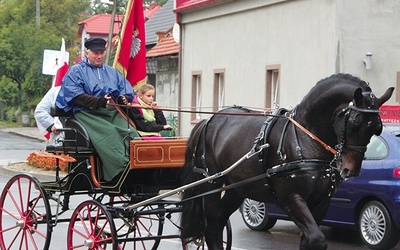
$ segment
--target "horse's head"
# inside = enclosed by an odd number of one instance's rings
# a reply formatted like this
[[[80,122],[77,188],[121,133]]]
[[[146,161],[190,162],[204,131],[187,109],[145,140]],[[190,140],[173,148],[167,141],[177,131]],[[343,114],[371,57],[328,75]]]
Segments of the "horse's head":
[[[389,99],[393,92],[394,88],[390,88],[378,99],[371,91],[363,92],[362,88],[357,88],[354,93],[354,99],[348,106],[339,110],[336,114],[334,124],[334,129],[338,139],[339,143],[337,147],[338,155],[338,166],[341,171],[341,177],[343,178],[360,175],[361,170],[361,164],[368,144],[372,135],[379,135],[382,130],[382,123],[379,114],[379,107]]]

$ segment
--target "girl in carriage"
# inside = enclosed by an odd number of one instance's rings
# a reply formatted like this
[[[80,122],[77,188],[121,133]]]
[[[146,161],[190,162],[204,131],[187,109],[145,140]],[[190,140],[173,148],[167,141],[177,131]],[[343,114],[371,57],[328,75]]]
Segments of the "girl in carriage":
[[[137,128],[137,131],[143,139],[161,139],[160,131],[165,130],[170,130],[173,128],[167,124],[166,119],[162,111],[163,110],[158,109],[158,104],[154,101],[155,87],[149,84],[145,84],[139,88],[134,98],[132,103],[139,105],[143,108],[134,108],[130,109],[130,117],[134,122]]]

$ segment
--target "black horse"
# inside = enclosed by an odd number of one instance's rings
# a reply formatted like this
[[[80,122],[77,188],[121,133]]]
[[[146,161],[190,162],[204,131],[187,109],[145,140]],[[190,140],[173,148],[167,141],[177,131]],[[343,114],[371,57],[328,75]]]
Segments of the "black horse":
[[[382,129],[382,125],[379,115],[379,107],[391,97],[394,88],[389,88],[382,97],[377,98],[367,83],[353,76],[346,74],[336,74],[319,81],[304,98],[300,104],[292,110],[285,110],[267,119],[258,112],[240,107],[233,107],[220,111],[207,120],[203,120],[194,127],[188,142],[182,183],[188,184],[210,175],[218,174],[231,166],[240,158],[250,152],[262,151],[241,163],[229,173],[214,180],[187,190],[183,194],[183,211],[181,219],[181,235],[187,242],[204,238],[209,249],[223,249],[222,232],[231,214],[238,209],[245,197],[264,202],[274,202],[283,209],[302,231],[300,249],[327,249],[326,238],[318,227],[327,211],[332,196],[343,178],[359,175],[366,147],[372,135],[379,135]],[[209,194],[194,199],[198,195],[206,192]],[[269,144],[268,148],[259,147]],[[211,190],[218,190],[213,194]]]

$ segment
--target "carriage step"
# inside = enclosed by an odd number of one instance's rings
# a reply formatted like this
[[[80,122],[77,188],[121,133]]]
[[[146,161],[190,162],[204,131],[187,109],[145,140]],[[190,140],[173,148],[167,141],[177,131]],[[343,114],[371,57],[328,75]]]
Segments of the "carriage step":
[[[55,154],[51,153],[41,150],[40,150],[33,153],[37,155],[37,156],[49,158],[54,158],[65,161],[66,162],[76,162],[76,159],[70,156],[71,155],[63,154]]]

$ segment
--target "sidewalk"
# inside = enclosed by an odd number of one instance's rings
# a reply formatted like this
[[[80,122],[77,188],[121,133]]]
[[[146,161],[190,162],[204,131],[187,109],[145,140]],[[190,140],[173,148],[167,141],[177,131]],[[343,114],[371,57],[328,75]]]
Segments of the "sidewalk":
[[[17,174],[22,173],[32,174],[40,180],[43,181],[54,181],[55,171],[50,171],[37,168],[30,166],[24,162],[9,162],[7,159],[3,161],[9,164],[1,164],[3,162],[0,162],[0,171],[0,175],[8,176],[11,177]],[[0,127],[0,131],[1,131],[18,135],[33,139],[36,139],[40,141],[45,141],[45,139],[40,133],[37,127]]]
[[[41,141],[45,141],[46,139],[40,133],[37,127],[11,127],[13,128],[5,127],[0,127],[0,131],[11,133],[23,136],[28,138],[37,139]]]

